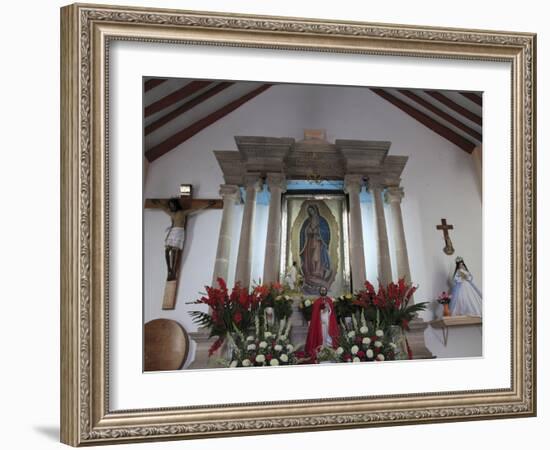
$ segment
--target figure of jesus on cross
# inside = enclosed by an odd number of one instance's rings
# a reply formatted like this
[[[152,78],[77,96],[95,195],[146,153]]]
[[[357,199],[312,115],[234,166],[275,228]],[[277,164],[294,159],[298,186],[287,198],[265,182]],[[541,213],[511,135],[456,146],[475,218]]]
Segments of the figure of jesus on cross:
[[[177,198],[163,199],[151,199],[146,201],[145,208],[157,208],[163,210],[171,219],[171,225],[167,231],[165,242],[165,257],[167,269],[167,275],[162,307],[162,309],[174,309],[177,290],[177,285],[185,239],[187,219],[194,214],[202,210],[209,209],[219,209],[223,207],[223,202],[220,200],[212,200],[208,199],[194,200],[182,197],[181,199]]]

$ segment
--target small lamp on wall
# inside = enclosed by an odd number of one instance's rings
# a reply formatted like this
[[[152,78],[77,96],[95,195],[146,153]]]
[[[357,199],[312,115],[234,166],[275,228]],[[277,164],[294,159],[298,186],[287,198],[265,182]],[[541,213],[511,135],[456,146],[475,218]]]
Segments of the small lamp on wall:
[[[190,184],[180,184],[180,203],[183,209],[186,209],[191,208],[192,202],[192,185]]]
[[[180,198],[185,199],[183,198],[188,198],[192,197],[192,185],[190,184],[181,184],[180,187]]]

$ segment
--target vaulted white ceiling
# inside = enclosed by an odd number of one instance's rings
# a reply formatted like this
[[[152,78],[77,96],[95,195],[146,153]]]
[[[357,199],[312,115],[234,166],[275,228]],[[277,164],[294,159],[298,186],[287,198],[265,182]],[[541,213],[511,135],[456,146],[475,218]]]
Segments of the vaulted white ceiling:
[[[202,80],[144,78],[144,155],[150,162],[160,157],[238,108],[245,103],[270,88],[271,84],[239,81],[233,82]],[[370,88],[373,92],[391,104],[463,150],[469,153],[482,142],[482,95],[476,92],[383,88]]]

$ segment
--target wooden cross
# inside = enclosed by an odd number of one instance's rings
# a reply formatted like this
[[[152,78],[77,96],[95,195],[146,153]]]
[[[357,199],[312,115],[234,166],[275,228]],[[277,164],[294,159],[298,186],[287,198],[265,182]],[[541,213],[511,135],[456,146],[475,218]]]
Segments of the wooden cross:
[[[161,209],[170,216],[172,223],[165,240],[165,257],[168,271],[163,298],[162,309],[175,309],[178,279],[181,266],[181,260],[185,238],[185,231],[188,217],[194,213],[198,212],[205,209],[219,209],[223,208],[223,200],[219,199],[194,199],[189,195],[171,199],[147,199],[145,202],[145,208],[152,209]]]
[[[449,230],[453,230],[454,229],[453,225],[447,224],[447,220],[444,218],[441,219],[441,224],[436,226],[437,231],[438,230],[442,230],[444,236],[445,246],[443,250],[445,254],[450,255],[454,254],[454,250],[449,234]]]
[[[206,209],[223,209],[223,199],[188,199],[183,197],[178,200],[183,209],[191,209],[195,210]],[[162,209],[158,202],[164,203],[171,199],[146,199],[145,204],[145,208],[150,209]]]

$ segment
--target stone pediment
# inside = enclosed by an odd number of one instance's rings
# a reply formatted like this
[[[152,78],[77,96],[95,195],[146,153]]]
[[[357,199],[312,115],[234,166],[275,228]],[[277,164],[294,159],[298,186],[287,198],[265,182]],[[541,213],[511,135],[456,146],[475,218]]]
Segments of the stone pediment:
[[[345,162],[341,153],[334,144],[331,144],[323,140],[311,139],[297,142],[293,147],[287,158],[287,177],[297,179],[306,179],[312,176],[318,176],[324,179],[341,179],[345,174]]]
[[[284,172],[286,158],[296,141],[292,138],[280,138],[248,136],[236,136],[235,141],[245,169],[249,172],[256,172],[264,174],[272,172]]]
[[[235,136],[238,151],[218,151],[214,152],[224,176],[225,182],[229,184],[243,184],[246,173],[258,173],[262,176],[272,173],[284,173],[287,179],[307,179],[313,177],[325,179],[343,179],[346,174],[361,174],[367,177],[371,175],[381,176],[389,184],[397,183],[407,161],[407,156],[387,156],[392,142],[382,141],[354,140],[338,139],[333,144],[323,139],[307,139],[296,142],[294,138],[285,137],[247,136]]]

